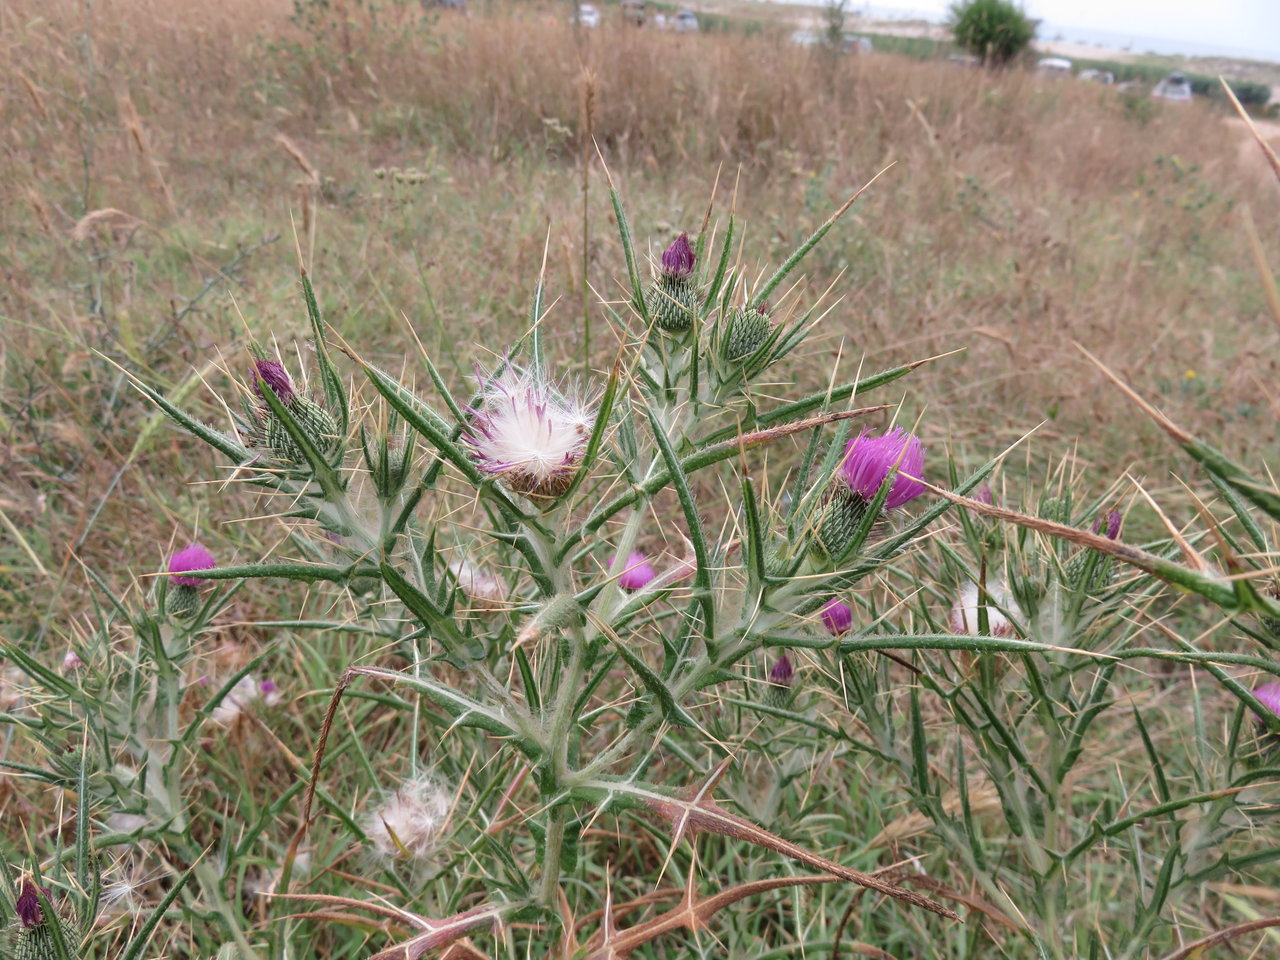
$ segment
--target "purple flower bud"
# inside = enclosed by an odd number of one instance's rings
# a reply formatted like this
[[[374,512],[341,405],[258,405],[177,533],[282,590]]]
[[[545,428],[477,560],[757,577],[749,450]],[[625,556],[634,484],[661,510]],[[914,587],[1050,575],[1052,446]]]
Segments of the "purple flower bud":
[[[272,680],[268,679],[261,682],[260,686],[260,690],[263,695],[269,695],[278,691],[278,685]]]
[[[794,677],[794,671],[792,663],[784,653],[773,666],[769,675],[769,681],[776,686],[789,687]]]
[[[173,583],[181,586],[198,587],[207,581],[203,578],[181,575],[189,572],[215,568],[216,563],[211,553],[202,544],[194,543],[170,558],[168,568]]]
[[[22,926],[29,930],[45,924],[45,915],[35,885],[28,880],[23,880],[19,896],[15,903],[15,911]],[[46,899],[51,899],[51,890],[43,887],[39,889],[44,895]]]
[[[282,403],[289,403],[296,397],[296,391],[290,376],[282,364],[277,361],[265,359],[256,359],[254,363],[254,387],[259,396],[263,398],[261,386],[263,381],[271,389]]]
[[[1273,680],[1257,687],[1253,692],[1255,697],[1273,714],[1280,717],[1280,681]]]
[[[1117,511],[1113,510],[1104,517],[1098,519],[1094,526],[1093,533],[1102,533],[1110,540],[1116,540],[1120,534],[1122,521],[1121,514]]]
[[[650,583],[656,576],[656,571],[645,555],[640,552],[632,552],[627,559],[625,568],[618,578],[619,586],[626,590],[633,591],[642,589]]]
[[[852,629],[853,623],[853,612],[851,607],[838,599],[834,598],[821,608],[820,617],[824,626],[829,633],[835,636],[840,636]]]
[[[84,665],[82,660],[74,649],[69,648],[65,654],[62,663],[62,668],[64,672],[73,672],[79,669]]]
[[[839,474],[851,491],[869,502],[873,499],[895,466],[899,469],[885,502],[885,509],[896,509],[926,491],[922,484],[906,476],[921,477],[923,468],[924,450],[918,438],[896,426],[882,436],[875,436],[865,430],[857,437],[849,441]]]
[[[984,484],[973,494],[972,499],[980,503],[988,505],[994,505],[994,500],[992,488],[989,484]]]
[[[688,278],[693,274],[696,259],[696,255],[686,233],[682,233],[664,252],[662,256],[662,271],[665,276],[673,278]]]

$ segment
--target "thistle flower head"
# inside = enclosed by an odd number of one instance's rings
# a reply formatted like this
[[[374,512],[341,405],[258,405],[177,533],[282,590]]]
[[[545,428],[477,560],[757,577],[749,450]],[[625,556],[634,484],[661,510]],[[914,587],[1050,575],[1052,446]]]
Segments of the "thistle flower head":
[[[22,926],[26,929],[32,929],[41,926],[45,923],[45,916],[36,887],[30,880],[24,879],[21,886],[19,895],[15,902],[15,912]],[[38,892],[43,893],[47,901],[52,895],[49,888],[41,887]]]
[[[840,636],[852,629],[853,623],[853,612],[850,606],[837,598],[833,598],[820,609],[820,618],[825,629],[834,636]]]
[[[463,593],[480,607],[495,608],[499,606],[507,599],[508,591],[502,579],[483,567],[466,558],[449,560],[448,566]]]
[[[291,378],[284,366],[277,361],[263,358],[255,359],[253,372],[254,376],[253,383],[254,388],[259,397],[265,400],[262,393],[262,383],[266,384],[282,403],[290,403],[296,396],[296,391]]]
[[[656,571],[644,553],[636,551],[629,554],[626,561],[625,567],[618,578],[618,583],[624,590],[633,591],[642,589],[650,583],[657,575]]]
[[[269,679],[260,682],[252,675],[243,676],[213,710],[210,715],[215,722],[223,726],[230,726],[244,714],[250,713],[258,707],[272,707],[280,703],[283,697],[276,682]]]
[[[696,261],[696,254],[689,240],[687,233],[681,233],[664,251],[661,258],[663,275],[670,278],[689,278],[693,273]]]
[[[880,437],[865,431],[848,442],[844,459],[839,469],[839,476],[852,492],[870,502],[895,467],[900,471],[894,480],[885,502],[885,509],[896,509],[926,491],[923,485],[907,476],[920,477],[923,469],[924,450],[918,438],[896,426]]]
[[[181,586],[198,587],[207,581],[203,578],[184,575],[190,572],[215,568],[216,563],[212,555],[202,544],[194,543],[171,557],[168,564],[168,571],[171,576],[171,582]]]
[[[1280,681],[1273,680],[1256,687],[1253,692],[1255,697],[1273,714],[1280,718]]]
[[[770,670],[769,681],[776,686],[789,687],[794,679],[794,668],[788,657],[784,652]]]
[[[1117,540],[1121,531],[1122,521],[1121,515],[1117,510],[1113,510],[1098,519],[1094,527],[1094,532],[1103,534],[1110,540]]]
[[[83,662],[77,652],[72,648],[68,648],[64,656],[62,663],[62,668],[64,672],[69,673],[77,670],[84,666]]]
[[[445,825],[452,803],[451,795],[432,777],[421,776],[403,784],[390,798],[368,816],[363,824],[365,833],[379,854],[391,858],[406,856],[420,860],[427,859],[433,851],[437,840]]]
[[[567,397],[532,376],[504,377],[483,384],[483,399],[464,437],[480,470],[498,476],[514,492],[536,499],[555,499],[568,489],[587,445],[595,413],[590,405],[578,399]]]
[[[978,490],[974,492],[972,499],[980,503],[988,505],[994,505],[994,496],[990,484],[983,484]]]
[[[1008,611],[1016,617],[1021,617],[1021,611],[1006,585],[999,579],[987,585],[985,597],[981,597],[977,584],[968,583],[961,590],[950,612],[950,626],[954,633],[975,636],[980,632],[980,608],[985,607],[987,619],[988,635],[995,637],[1008,637],[1014,632],[1014,625],[998,607]]]

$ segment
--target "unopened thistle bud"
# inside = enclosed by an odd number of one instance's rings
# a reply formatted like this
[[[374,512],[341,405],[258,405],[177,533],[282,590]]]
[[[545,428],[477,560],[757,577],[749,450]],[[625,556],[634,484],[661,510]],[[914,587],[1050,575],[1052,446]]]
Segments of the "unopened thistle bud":
[[[571,485],[587,445],[595,414],[589,405],[578,399],[564,396],[549,385],[533,377],[503,377],[483,384],[483,399],[463,437],[480,469],[499,478],[512,491],[537,501],[551,501],[563,495]]]
[[[794,667],[785,652],[774,664],[770,670],[766,692],[766,702],[775,707],[784,707],[789,703],[793,695]]]
[[[178,619],[186,619],[194,615],[199,605],[199,589],[208,580],[190,574],[194,572],[211,569],[216,566],[213,556],[202,544],[194,543],[170,558],[168,568],[170,583],[165,610],[169,616]]]
[[[255,428],[254,441],[259,445],[270,449],[278,459],[297,464],[306,463],[306,456],[294,436],[270,407],[263,389],[270,392],[284,407],[314,448],[327,458],[333,456],[341,447],[337,421],[324,406],[298,392],[287,370],[277,361],[258,357],[254,362],[252,374],[254,390],[260,401],[250,412]]]
[[[650,288],[646,297],[648,311],[655,324],[664,330],[674,333],[685,331],[692,325],[697,299],[693,278],[696,256],[687,235],[682,233],[662,254],[662,264],[658,279]]]
[[[853,612],[850,606],[837,598],[833,598],[820,609],[820,618],[826,631],[834,636],[842,636],[853,628]]]
[[[14,907],[18,921],[11,940],[12,960],[56,960],[60,956],[53,930],[53,924],[57,924],[64,946],[74,953],[79,946],[73,925],[69,919],[47,915],[41,903],[35,885],[28,880],[24,880]],[[40,891],[47,901],[51,896],[51,890],[41,887]]]
[[[729,314],[720,343],[720,352],[723,359],[730,362],[742,360],[755,354],[768,340],[773,327],[768,315],[763,307],[742,307]]]

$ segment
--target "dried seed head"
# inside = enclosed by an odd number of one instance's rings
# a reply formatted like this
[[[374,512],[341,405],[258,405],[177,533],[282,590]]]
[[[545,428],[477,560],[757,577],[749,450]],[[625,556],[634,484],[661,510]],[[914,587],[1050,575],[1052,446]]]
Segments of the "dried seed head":
[[[452,804],[452,797],[436,780],[428,776],[421,776],[403,784],[388,800],[366,818],[363,829],[379,855],[390,858],[409,857],[416,860],[427,860],[434,851],[438,837],[443,829]]]
[[[560,497],[570,486],[588,442],[595,411],[590,405],[576,398],[568,397],[531,376],[514,377],[506,376],[483,384],[483,399],[464,437],[480,469],[501,479],[512,491],[536,500],[550,500]]]

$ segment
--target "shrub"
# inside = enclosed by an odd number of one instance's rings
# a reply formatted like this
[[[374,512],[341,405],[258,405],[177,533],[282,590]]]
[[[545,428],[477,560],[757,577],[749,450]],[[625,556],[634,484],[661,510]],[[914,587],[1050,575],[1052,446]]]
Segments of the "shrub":
[[[956,42],[991,65],[1003,65],[1022,53],[1029,45],[1035,34],[1034,26],[1021,9],[1008,0],[959,0],[951,7],[952,29]]]

